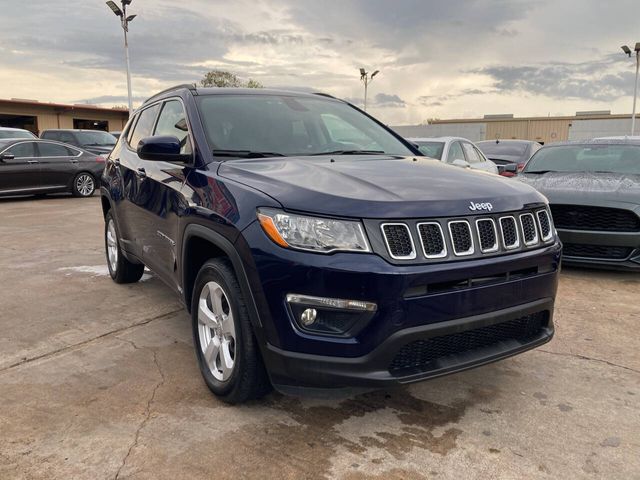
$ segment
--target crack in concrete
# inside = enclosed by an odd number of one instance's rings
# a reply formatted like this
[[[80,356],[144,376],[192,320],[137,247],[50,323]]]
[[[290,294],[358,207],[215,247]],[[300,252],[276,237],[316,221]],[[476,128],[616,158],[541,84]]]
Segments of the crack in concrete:
[[[84,346],[93,342],[110,336],[114,336],[118,334],[137,327],[149,324],[149,323],[166,318],[183,311],[183,308],[179,309],[152,317],[128,326],[122,327],[102,334],[75,344],[65,346],[50,352],[24,359],[4,367],[0,368],[0,374],[20,366],[31,363],[35,361],[49,358]]]
[[[156,351],[152,350],[154,362],[160,375],[160,380],[155,386],[145,408],[144,418],[137,428],[135,432],[134,440],[129,447],[125,456],[122,461],[122,462],[115,475],[114,480],[118,480],[122,471],[126,465],[129,458],[133,451],[137,446],[139,442],[140,434],[150,419],[151,415],[151,407],[154,402],[156,394],[159,389],[165,382],[165,375],[158,360]],[[118,339],[130,343],[136,351],[140,348],[131,340],[124,339],[117,337]]]
[[[587,356],[579,354],[559,352],[555,352],[547,350],[541,349],[536,350],[538,351],[554,355],[570,357],[578,358],[579,359],[593,361],[603,363],[610,366],[619,368],[630,371],[635,373],[640,374],[640,370],[635,369],[624,365],[616,364],[616,363],[601,359]]]

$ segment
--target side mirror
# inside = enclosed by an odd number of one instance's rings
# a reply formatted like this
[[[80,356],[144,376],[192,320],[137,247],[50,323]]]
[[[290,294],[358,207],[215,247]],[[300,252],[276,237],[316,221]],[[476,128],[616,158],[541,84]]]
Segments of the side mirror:
[[[15,155],[10,153],[6,153],[1,155],[0,156],[0,161],[11,160],[15,159]]]
[[[463,168],[470,168],[470,166],[468,162],[464,160],[460,159],[455,159],[454,161],[453,159],[452,165]]]
[[[498,169],[498,174],[507,177],[512,177],[516,175],[517,173],[517,164],[513,163],[509,164],[501,165],[497,165]]]
[[[180,154],[181,144],[177,137],[171,136],[153,136],[144,138],[140,141],[137,147],[137,153],[139,157],[144,160],[154,161],[177,162],[188,162],[192,159],[191,155]]]

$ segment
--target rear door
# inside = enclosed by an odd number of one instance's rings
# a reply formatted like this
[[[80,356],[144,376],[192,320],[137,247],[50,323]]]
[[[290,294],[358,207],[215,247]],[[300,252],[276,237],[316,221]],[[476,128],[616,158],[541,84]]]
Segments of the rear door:
[[[25,141],[13,145],[1,151],[0,154],[9,154],[14,155],[14,159],[3,159],[0,163],[0,193],[19,193],[22,191],[37,190],[41,187],[40,176],[40,169],[38,161],[36,157],[35,142],[31,141]]]
[[[41,182],[43,186],[55,188],[65,188],[71,185],[73,179],[78,170],[78,163],[81,152],[56,142],[41,141],[36,143],[36,147],[41,173]]]

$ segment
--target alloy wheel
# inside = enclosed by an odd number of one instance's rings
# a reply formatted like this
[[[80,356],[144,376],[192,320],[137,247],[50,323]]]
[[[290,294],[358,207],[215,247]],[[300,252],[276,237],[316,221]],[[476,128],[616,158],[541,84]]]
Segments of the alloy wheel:
[[[118,247],[115,226],[113,219],[110,219],[108,224],[106,236],[107,244],[107,255],[111,270],[115,274],[117,269],[118,255]]]
[[[95,188],[94,181],[90,174],[80,174],[76,180],[76,189],[81,196],[88,196],[92,194]]]

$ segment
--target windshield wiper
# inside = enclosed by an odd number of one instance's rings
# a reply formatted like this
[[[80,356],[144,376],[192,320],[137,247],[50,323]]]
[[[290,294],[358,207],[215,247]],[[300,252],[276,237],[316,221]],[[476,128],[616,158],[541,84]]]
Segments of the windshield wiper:
[[[228,157],[247,158],[257,158],[280,157],[284,157],[285,155],[275,152],[265,152],[261,151],[241,150],[217,149],[215,148],[212,152],[214,156]]]
[[[308,155],[310,156],[333,155],[374,155],[385,154],[385,152],[380,150],[338,150],[334,151],[322,152],[311,154]]]

